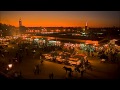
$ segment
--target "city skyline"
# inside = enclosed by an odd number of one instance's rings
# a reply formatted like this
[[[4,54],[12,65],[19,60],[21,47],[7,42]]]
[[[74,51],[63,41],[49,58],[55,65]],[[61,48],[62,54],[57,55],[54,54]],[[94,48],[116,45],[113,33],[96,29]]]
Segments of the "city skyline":
[[[19,26],[19,22],[18,24],[20,17],[22,21],[22,25],[28,27],[37,27],[41,26],[46,27],[62,27],[60,26],[65,27],[84,27],[86,24],[87,21],[88,27],[114,27],[112,26],[120,27],[120,14],[119,16],[120,11],[0,11],[0,23],[9,24],[17,27]]]

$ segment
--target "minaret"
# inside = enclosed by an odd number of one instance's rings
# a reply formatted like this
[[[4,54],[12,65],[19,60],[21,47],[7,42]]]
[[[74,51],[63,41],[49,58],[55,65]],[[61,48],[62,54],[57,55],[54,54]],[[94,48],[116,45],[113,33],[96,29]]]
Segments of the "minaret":
[[[85,30],[87,30],[87,25],[88,23],[86,21]]]
[[[23,26],[22,25],[22,22],[20,17],[19,22],[19,27]]]
[[[23,32],[22,31],[22,22],[20,17],[19,22],[19,33]]]

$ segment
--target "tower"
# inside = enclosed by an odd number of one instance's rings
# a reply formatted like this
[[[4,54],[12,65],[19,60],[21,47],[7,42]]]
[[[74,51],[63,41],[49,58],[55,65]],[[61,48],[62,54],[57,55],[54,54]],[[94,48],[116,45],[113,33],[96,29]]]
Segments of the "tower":
[[[22,22],[20,17],[19,22],[19,27],[23,26],[22,25]]]
[[[23,32],[22,31],[22,22],[20,17],[19,22],[19,33]]]
[[[87,21],[86,23],[85,28],[86,31],[88,29],[87,25]]]

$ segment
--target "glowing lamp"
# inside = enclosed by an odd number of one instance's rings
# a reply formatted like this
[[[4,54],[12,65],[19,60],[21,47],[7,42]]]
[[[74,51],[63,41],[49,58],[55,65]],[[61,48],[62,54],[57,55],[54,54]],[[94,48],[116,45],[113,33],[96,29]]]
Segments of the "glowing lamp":
[[[13,65],[12,64],[8,64],[8,67],[11,68],[12,68]]]

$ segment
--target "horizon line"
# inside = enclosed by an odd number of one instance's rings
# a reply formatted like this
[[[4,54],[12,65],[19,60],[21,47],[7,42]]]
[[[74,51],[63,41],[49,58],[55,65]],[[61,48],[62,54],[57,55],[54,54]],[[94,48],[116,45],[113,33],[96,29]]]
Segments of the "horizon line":
[[[84,26],[27,26],[23,25],[21,26],[28,27],[86,27]],[[88,28],[99,28],[112,27],[116,27],[120,28],[120,26],[116,26],[114,25],[112,26],[88,26]],[[2,23],[0,22],[2,24],[10,25],[16,27],[20,27],[18,26],[12,25],[10,24]]]

